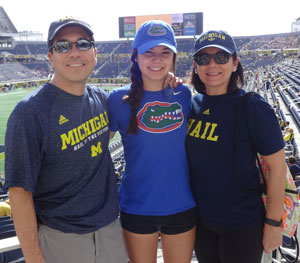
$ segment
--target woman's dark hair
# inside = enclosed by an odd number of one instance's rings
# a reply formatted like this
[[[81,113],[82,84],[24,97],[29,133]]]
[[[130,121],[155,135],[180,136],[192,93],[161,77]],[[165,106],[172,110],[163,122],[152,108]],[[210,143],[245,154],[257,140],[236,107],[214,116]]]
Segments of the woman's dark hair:
[[[228,86],[227,93],[230,93],[234,91],[239,88],[241,88],[244,84],[244,71],[242,66],[240,62],[239,61],[237,68],[238,69],[234,72],[232,72]],[[204,83],[200,80],[199,75],[195,73],[195,69],[193,67],[191,79],[191,83],[194,87],[198,93],[204,94],[206,92]],[[236,53],[232,55],[233,60],[235,61],[237,57],[237,55]]]
[[[129,103],[131,111],[131,115],[129,120],[129,124],[128,128],[126,132],[128,134],[137,134],[138,132],[138,127],[136,114],[137,114],[139,106],[140,106],[144,91],[143,88],[142,74],[136,60],[138,55],[138,53],[137,49],[133,49],[132,56],[131,54],[131,59],[132,65],[130,70],[131,76],[131,87],[128,96],[124,96],[123,99],[125,103]],[[176,54],[174,53],[171,72],[175,73],[176,67]]]

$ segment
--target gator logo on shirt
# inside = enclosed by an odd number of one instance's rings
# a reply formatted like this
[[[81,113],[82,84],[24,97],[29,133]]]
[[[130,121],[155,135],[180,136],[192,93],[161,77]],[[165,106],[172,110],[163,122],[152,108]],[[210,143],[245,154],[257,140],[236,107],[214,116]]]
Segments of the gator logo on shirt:
[[[184,118],[181,105],[176,102],[172,103],[160,102],[157,101],[145,104],[143,108],[138,112],[137,117],[138,126],[143,130],[148,132],[155,133],[163,133],[171,131],[176,129],[182,125]]]

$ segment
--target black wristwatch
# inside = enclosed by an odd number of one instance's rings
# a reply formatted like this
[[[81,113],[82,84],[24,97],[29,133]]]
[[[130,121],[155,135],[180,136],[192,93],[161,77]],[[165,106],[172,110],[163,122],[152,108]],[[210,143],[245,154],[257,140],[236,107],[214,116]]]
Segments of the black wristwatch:
[[[265,224],[266,224],[276,227],[280,227],[282,223],[282,220],[278,221],[273,220],[268,218],[265,218]]]

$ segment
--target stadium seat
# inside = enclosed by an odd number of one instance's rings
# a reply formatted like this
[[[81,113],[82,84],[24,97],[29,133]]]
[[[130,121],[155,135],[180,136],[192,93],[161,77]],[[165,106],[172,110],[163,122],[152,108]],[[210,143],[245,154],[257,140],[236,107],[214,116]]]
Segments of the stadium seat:
[[[3,221],[11,219],[11,217],[9,216],[2,216],[4,217],[0,217],[0,221]]]
[[[14,230],[14,224],[12,223],[10,224],[8,224],[0,226],[0,233],[10,230]]]
[[[14,229],[14,224],[8,224],[6,225],[0,226],[0,239],[2,239],[10,237],[16,236],[15,227]]]
[[[294,181],[297,188],[300,187],[300,174],[296,174],[295,176],[294,174]]]
[[[0,223],[0,227],[3,226],[11,224],[13,224],[13,220],[12,219],[8,219],[6,220],[1,220]]]
[[[13,250],[8,251],[3,253],[3,257],[4,263],[9,262],[9,263],[18,262],[25,262],[24,257],[22,253],[22,251],[20,247],[19,249]]]
[[[16,236],[16,233],[14,229],[13,230],[9,230],[4,232],[0,232],[0,239],[3,239]]]

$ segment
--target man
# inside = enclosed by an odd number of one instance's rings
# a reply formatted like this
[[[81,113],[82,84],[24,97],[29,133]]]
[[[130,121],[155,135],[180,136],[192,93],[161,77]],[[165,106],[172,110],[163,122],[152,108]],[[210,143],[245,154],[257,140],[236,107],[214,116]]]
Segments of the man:
[[[48,38],[48,57],[54,72],[51,81],[23,99],[16,107],[9,118],[6,135],[5,146],[6,159],[5,168],[6,181],[4,186],[9,189],[10,201],[16,230],[26,262],[69,263],[90,263],[94,262],[113,263],[127,262],[118,215],[118,197],[113,166],[108,148],[109,138],[106,98],[106,94],[99,89],[86,86],[86,82],[97,62],[96,56],[97,52],[94,43],[93,32],[87,23],[71,18],[67,18],[51,23]]]
[[[270,79],[267,79],[266,84],[266,86],[267,92],[270,88],[271,84]]]
[[[289,128],[290,122],[289,121],[285,121],[284,126],[284,130],[283,134],[285,135],[288,131],[290,127]]]
[[[297,176],[300,176],[300,168],[297,164],[296,161],[297,161],[295,156],[291,155],[290,157],[289,155],[288,162],[290,171],[295,181],[295,177]]]

